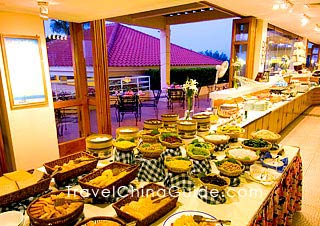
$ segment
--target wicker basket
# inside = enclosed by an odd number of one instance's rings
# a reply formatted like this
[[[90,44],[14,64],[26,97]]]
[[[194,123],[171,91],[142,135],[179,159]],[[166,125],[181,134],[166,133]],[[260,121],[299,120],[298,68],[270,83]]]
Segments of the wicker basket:
[[[126,224],[125,222],[119,219],[111,217],[103,216],[98,216],[96,217],[89,218],[87,219],[82,221],[75,225],[76,226],[85,226],[91,221],[93,221],[95,223],[100,223],[98,222],[106,223],[110,222],[110,221],[118,223],[121,226],[125,226]]]
[[[232,177],[237,177],[242,174],[242,173],[244,170],[244,166],[240,161],[236,160],[235,159],[237,165],[238,164],[241,168],[240,170],[232,171],[226,170],[226,169],[219,166],[217,166],[218,169],[223,176]],[[222,160],[224,161],[228,161],[228,159],[224,159],[226,160]]]
[[[162,140],[161,136],[159,139],[160,143],[168,148],[177,148],[184,145],[184,143],[182,139],[180,138],[179,137],[180,142],[170,143]]]
[[[173,157],[167,156],[165,159],[164,163],[168,170],[175,173],[181,173],[188,172],[190,169],[192,165],[192,162],[190,160],[186,160],[184,161],[189,161],[190,163],[189,165],[184,168],[179,167],[175,166],[168,166],[167,161],[171,161],[170,160],[174,161],[175,159],[182,158],[182,156],[177,156]]]
[[[199,155],[193,154],[187,147],[187,155],[191,158],[196,160],[200,160],[201,161],[206,159],[210,157],[211,151],[210,152],[211,148],[210,150],[206,149],[204,150],[206,151],[208,155],[204,156],[206,155]],[[214,148],[213,149],[214,151]]]
[[[242,143],[245,141],[242,141],[241,144],[242,147],[248,149],[255,151],[265,152],[269,151],[272,147],[272,143],[271,143],[267,141],[265,142],[268,142],[268,146],[266,147],[253,147],[247,146]]]
[[[4,195],[0,196],[0,206],[6,206],[12,203],[20,201],[36,195],[41,193],[47,190],[48,189],[50,184],[51,178],[48,174],[44,174],[42,179],[35,184]],[[33,170],[29,170],[28,172],[33,174]]]
[[[257,133],[257,131],[253,132],[252,131],[251,135],[253,138],[262,139],[271,143],[276,143],[281,137],[281,135],[276,133],[275,132],[276,138],[270,138],[262,136],[259,136]]]
[[[222,134],[209,134],[205,136],[203,136],[203,138],[204,140],[211,143],[218,145],[219,144],[224,144],[228,142],[230,138],[230,136]],[[225,139],[214,139],[214,136],[225,136]]]
[[[126,175],[110,184],[104,187],[103,188],[91,185],[86,182],[88,182],[93,179],[101,175],[105,170],[110,169],[118,168],[120,171],[132,166],[132,165],[122,163],[114,162],[84,177],[78,181],[82,189],[88,189],[89,192],[94,194],[99,197],[103,197],[103,191],[106,190],[113,191],[117,190],[120,186],[128,185],[130,182],[136,178],[139,169],[138,165],[131,169]]]
[[[151,131],[152,130],[144,130],[140,131],[140,136],[143,142],[148,143],[154,143],[159,141],[160,134],[152,135],[150,135]]]
[[[149,158],[156,158],[160,157],[161,153],[165,151],[166,149],[166,147],[164,146],[161,147],[163,148],[156,151],[148,151],[144,148],[142,146],[143,143],[142,142],[138,148],[139,152],[144,156],[142,157]]]
[[[133,151],[134,148],[136,148],[136,144],[134,143],[131,144],[133,145],[127,148],[122,147],[116,144],[118,143],[116,141],[114,144],[114,148],[115,147],[117,151],[125,152],[129,152]]]
[[[169,193],[168,189],[162,186],[158,185],[154,183],[151,183],[133,192],[132,194],[121,199],[117,202],[112,205],[112,206],[115,210],[118,216],[124,219],[128,222],[135,221],[137,221],[137,226],[148,226],[166,214],[174,208],[175,208],[177,203],[178,197],[171,197],[169,202],[164,206],[162,207],[152,214],[148,216],[142,220],[140,220],[121,210],[120,208],[126,204],[131,202],[132,201],[138,201],[140,197],[144,194],[146,194],[151,191],[151,190],[155,192],[161,189],[162,191],[166,191],[167,195]]]
[[[35,200],[28,206],[27,211],[27,213],[30,219],[30,223],[34,226],[43,226],[47,225],[54,226],[59,226],[70,225],[73,223],[75,223],[82,214],[83,213],[84,205],[83,203],[76,209],[72,212],[61,217],[50,219],[42,219],[33,217],[31,213],[30,214],[30,209],[33,204],[38,201],[39,198]],[[45,198],[50,196],[51,195],[56,195],[62,193],[60,192],[68,193],[68,190],[63,190],[65,191],[60,191],[52,192],[48,194],[41,196],[41,198]],[[79,192],[75,192],[71,190],[69,193],[78,195],[82,200],[83,198]]]
[[[227,183],[227,184],[223,186],[215,185],[217,184],[204,183],[201,179],[200,177],[200,180],[201,184],[208,190],[210,191],[211,190],[223,191],[224,190],[228,187],[230,183],[230,179],[226,177],[225,177],[212,173],[205,175],[208,176],[213,176],[215,175],[219,177],[220,178],[224,179]]]
[[[233,156],[229,154],[229,150],[233,149],[235,148],[229,148],[225,150],[226,156],[229,158],[233,158],[239,161],[243,164],[246,165],[250,165],[252,164],[260,158],[261,157],[257,155],[257,157],[253,159],[248,160],[246,159],[238,159]]]
[[[57,185],[60,185],[67,180],[74,178],[87,172],[89,172],[96,168],[98,161],[95,157],[85,152],[77,152],[79,153],[72,154],[53,161],[44,164],[44,166],[48,174],[52,174],[55,170],[54,166],[58,165],[61,166],[65,163],[67,163],[71,160],[74,160],[81,157],[93,158],[95,160],[91,161],[87,161],[86,164],[80,166],[67,171],[58,173],[53,176]]]
[[[160,128],[162,128],[164,125],[162,121],[157,119],[147,119],[149,120],[145,120],[144,123],[144,129],[152,130]]]

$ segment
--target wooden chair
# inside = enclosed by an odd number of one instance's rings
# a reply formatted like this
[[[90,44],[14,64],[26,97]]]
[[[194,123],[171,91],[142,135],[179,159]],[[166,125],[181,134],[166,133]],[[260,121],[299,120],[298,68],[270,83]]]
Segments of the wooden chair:
[[[184,110],[185,94],[185,93],[183,89],[168,89],[168,94],[167,99],[168,97],[168,103],[167,107],[173,111],[173,104],[175,103],[179,103],[183,108]]]
[[[123,121],[124,115],[127,114],[134,114],[134,115],[136,119],[136,126],[137,124],[138,118],[140,122],[141,120],[141,111],[140,107],[139,98],[137,95],[129,96],[124,96],[120,95],[119,97],[118,95],[118,99],[116,107],[117,117],[117,121],[119,122],[119,126],[120,126],[120,122]]]

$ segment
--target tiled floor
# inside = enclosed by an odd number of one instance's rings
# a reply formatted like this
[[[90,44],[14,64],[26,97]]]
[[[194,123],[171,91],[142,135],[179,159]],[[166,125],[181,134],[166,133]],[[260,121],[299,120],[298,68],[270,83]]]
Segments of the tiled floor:
[[[294,226],[320,226],[320,181],[319,177],[320,171],[320,141],[319,137],[320,133],[320,106],[316,106],[310,108],[285,129],[282,133],[283,137],[282,144],[298,146],[301,148],[301,153],[303,165],[303,194],[302,211],[294,215]]]

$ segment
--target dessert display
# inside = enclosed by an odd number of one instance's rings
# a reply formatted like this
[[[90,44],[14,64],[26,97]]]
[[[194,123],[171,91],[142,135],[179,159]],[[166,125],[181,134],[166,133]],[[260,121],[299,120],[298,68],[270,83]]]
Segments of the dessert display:
[[[241,162],[232,158],[228,158],[223,160],[215,162],[216,165],[221,174],[226,176],[235,177],[240,175],[243,171],[244,170],[242,165]]]
[[[58,192],[53,192],[43,196],[35,200],[28,206],[27,213],[30,218],[30,222],[34,225],[67,225],[71,223],[75,222],[82,213],[84,208],[83,199],[79,194],[72,191],[68,194],[67,190],[66,192],[61,191],[56,191]]]
[[[177,124],[178,134],[183,138],[192,138],[196,136],[197,130],[197,121],[195,120],[181,120],[177,122]]]
[[[180,173],[189,171],[192,165],[192,162],[187,158],[181,156],[177,156],[175,157],[166,157],[164,163],[165,165],[168,169],[169,170],[175,173]]]
[[[198,139],[194,139],[187,147],[187,155],[194,159],[201,160],[203,160],[209,157],[210,157],[210,153],[213,151],[215,146],[213,144],[206,142],[199,142]]]
[[[141,138],[143,142],[157,142],[159,141],[160,133],[158,129],[153,129],[155,130],[142,130],[140,133]]]
[[[161,144],[169,148],[178,148],[178,147],[183,145],[183,140],[177,135],[179,134],[173,133],[161,133],[159,141],[160,139]]]
[[[151,130],[153,130],[158,129],[163,127],[163,122],[161,120],[155,119],[147,119],[149,120],[145,120],[144,123],[144,129]]]
[[[119,201],[112,205],[115,210],[117,215],[129,222],[134,221],[138,221],[136,225],[152,225],[150,224],[163,216],[175,207],[178,199],[178,196],[171,193],[165,187],[152,183],[151,183],[133,192],[132,194],[121,199]]]
[[[136,143],[132,141],[126,140],[122,140],[121,138],[115,141],[117,142],[114,142],[114,147],[119,151],[131,151],[136,147]]]
[[[268,130],[259,130],[257,131],[256,131],[252,133],[251,134],[251,135],[253,138],[262,139],[270,142],[273,143],[277,142],[281,137],[281,135]]]
[[[142,154],[144,157],[151,158],[156,158],[160,156],[163,151],[165,151],[166,147],[161,145],[161,143],[141,143],[138,149]]]
[[[219,144],[224,144],[228,142],[230,138],[230,136],[221,134],[209,134],[203,137],[205,141],[218,145]]]
[[[248,139],[241,142],[241,145],[245,148],[251,149],[251,150],[268,151],[272,146],[272,144],[271,143],[260,138],[261,139]]]
[[[209,174],[200,178],[201,183],[208,189],[206,190],[214,190],[214,189],[219,191],[223,191],[230,183],[230,179],[226,177],[221,176],[211,173],[213,174]]]
[[[226,154],[229,158],[233,158],[239,161],[244,164],[251,164],[258,160],[259,159],[259,155],[255,152],[249,149],[243,148],[231,148],[226,151]]]

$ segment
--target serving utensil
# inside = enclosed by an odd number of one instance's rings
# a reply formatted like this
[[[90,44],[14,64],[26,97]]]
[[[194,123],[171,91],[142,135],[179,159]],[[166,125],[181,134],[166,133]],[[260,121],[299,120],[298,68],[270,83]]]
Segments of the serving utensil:
[[[196,223],[205,222],[219,223],[229,225],[231,224],[231,221],[229,220],[225,220],[217,219],[207,218],[201,215],[193,215],[193,219]]]

